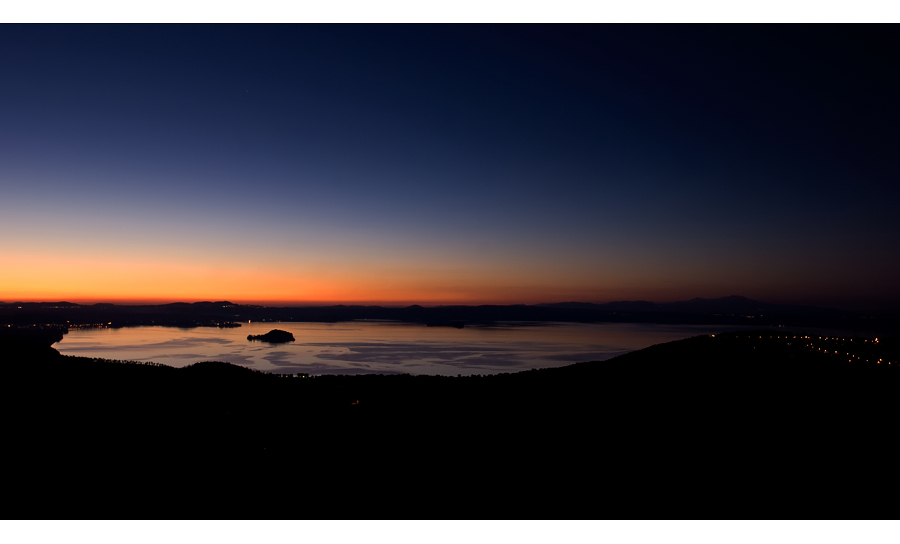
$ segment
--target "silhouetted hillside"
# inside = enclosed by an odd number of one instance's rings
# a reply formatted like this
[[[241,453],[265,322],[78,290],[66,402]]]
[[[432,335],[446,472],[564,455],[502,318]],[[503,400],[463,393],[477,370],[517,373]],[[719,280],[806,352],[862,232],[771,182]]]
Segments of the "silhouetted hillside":
[[[49,356],[58,355],[57,351],[51,348],[52,344],[62,340],[67,331],[65,327],[0,327],[0,349],[6,357],[16,357]]]
[[[585,310],[599,312],[608,311],[621,312],[654,313],[714,314],[744,317],[761,317],[768,313],[780,316],[796,315],[819,316],[831,316],[835,317],[851,315],[854,313],[838,309],[809,306],[777,304],[762,302],[739,296],[731,296],[714,299],[696,298],[686,301],[667,303],[655,303],[644,301],[626,301],[597,304],[572,302],[537,305],[543,307]]]
[[[510,374],[462,377],[379,375],[284,377],[261,373],[226,363],[202,362],[184,368],[61,356],[46,345],[29,351],[7,341],[0,350],[4,377],[3,413],[13,415],[5,431],[10,466],[78,484],[147,486],[204,479],[203,505],[180,493],[141,512],[210,512],[211,517],[247,516],[363,517],[390,507],[389,503],[358,501],[397,484],[430,500],[406,502],[403,517],[428,517],[436,506],[447,516],[492,512],[491,517],[587,517],[625,513],[652,488],[661,502],[646,507],[647,514],[688,513],[675,503],[688,490],[705,489],[704,516],[739,515],[736,504],[713,500],[716,492],[784,485],[784,477],[805,488],[806,506],[826,515],[836,508],[825,493],[831,481],[821,479],[820,466],[854,467],[857,477],[875,477],[892,449],[898,375],[896,348],[862,339],[810,338],[768,330],[693,338],[652,347],[604,361]],[[773,493],[749,511],[776,516],[798,511],[791,494]],[[619,504],[599,515],[594,502],[577,499],[581,488],[614,490]],[[293,509],[298,502],[257,502],[278,489],[301,495],[302,513]],[[491,493],[475,491],[503,486],[504,505],[493,505]],[[110,517],[127,515],[129,504],[111,504]],[[866,504],[870,515],[879,516],[887,506]],[[459,486],[470,490],[464,503],[455,502]],[[537,488],[550,490],[551,496],[533,496]],[[235,489],[254,504],[236,501]],[[842,478],[843,471],[830,469],[831,478]],[[330,509],[346,500],[340,515]],[[36,493],[40,485],[18,493]]]

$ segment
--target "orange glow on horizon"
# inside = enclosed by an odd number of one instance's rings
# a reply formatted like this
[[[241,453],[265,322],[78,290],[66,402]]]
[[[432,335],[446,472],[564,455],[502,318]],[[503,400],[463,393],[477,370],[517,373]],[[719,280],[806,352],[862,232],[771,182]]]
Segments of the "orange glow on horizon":
[[[694,283],[663,281],[622,268],[573,270],[563,266],[527,267],[512,263],[498,264],[457,260],[446,264],[409,259],[404,260],[310,256],[308,260],[269,260],[209,255],[177,256],[100,253],[82,256],[62,250],[54,254],[42,253],[8,252],[0,257],[0,302],[65,301],[75,303],[155,304],[227,300],[234,303],[285,306],[348,304],[402,306],[414,304],[429,305],[528,304],[577,301],[601,303],[626,300],[677,301],[697,297],[713,298],[735,293],[705,291]]]
[[[375,266],[362,270],[352,267],[331,266],[313,270],[242,263],[237,264],[165,262],[131,259],[101,259],[70,256],[22,255],[11,257],[7,255],[0,270],[0,301],[62,301],[89,304],[103,302],[126,304],[150,304],[226,300],[237,303],[271,305],[390,304],[514,304],[596,299],[598,295],[576,285],[556,286],[542,280],[488,271],[474,274],[455,271],[404,269],[397,267]]]

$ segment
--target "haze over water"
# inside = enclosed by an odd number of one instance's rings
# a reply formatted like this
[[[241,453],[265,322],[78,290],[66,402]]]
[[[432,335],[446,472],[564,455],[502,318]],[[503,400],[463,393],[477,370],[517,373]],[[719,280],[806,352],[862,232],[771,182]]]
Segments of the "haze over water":
[[[687,325],[546,323],[532,324],[513,323],[460,329],[393,322],[356,321],[337,323],[253,323],[226,329],[211,328],[133,327],[113,329],[73,329],[54,347],[64,355],[154,362],[179,367],[200,361],[223,361],[267,372],[294,374],[300,372],[314,374],[397,373],[443,375],[491,374],[560,366],[587,361],[600,361],[652,345],[698,335],[732,330],[737,327]],[[263,334],[275,328],[291,332],[297,340],[283,345],[247,340],[247,336]]]

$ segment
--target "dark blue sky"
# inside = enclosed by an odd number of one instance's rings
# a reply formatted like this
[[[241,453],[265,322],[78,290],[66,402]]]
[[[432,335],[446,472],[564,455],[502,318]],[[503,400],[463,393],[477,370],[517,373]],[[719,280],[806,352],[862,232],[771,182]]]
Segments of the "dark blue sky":
[[[251,301],[518,302],[637,299],[665,300],[738,294],[770,300],[843,305],[882,305],[900,300],[900,222],[895,211],[898,195],[898,38],[892,26],[492,25],[171,25],[5,25],[0,30],[0,227],[8,234],[0,244],[9,264],[0,276],[0,298],[149,299],[228,298]]]

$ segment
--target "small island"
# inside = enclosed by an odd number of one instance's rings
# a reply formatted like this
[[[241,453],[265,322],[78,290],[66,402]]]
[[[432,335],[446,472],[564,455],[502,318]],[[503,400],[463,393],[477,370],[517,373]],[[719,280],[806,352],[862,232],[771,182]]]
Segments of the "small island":
[[[247,340],[252,341],[257,340],[272,343],[282,343],[291,342],[295,340],[294,336],[289,332],[277,329],[274,329],[263,335],[248,335]]]

